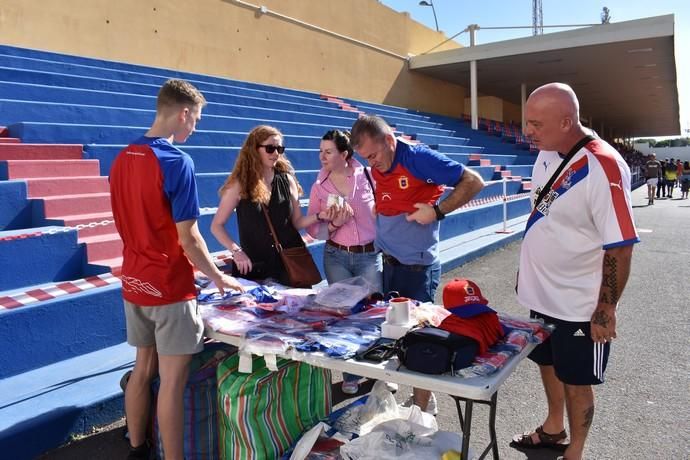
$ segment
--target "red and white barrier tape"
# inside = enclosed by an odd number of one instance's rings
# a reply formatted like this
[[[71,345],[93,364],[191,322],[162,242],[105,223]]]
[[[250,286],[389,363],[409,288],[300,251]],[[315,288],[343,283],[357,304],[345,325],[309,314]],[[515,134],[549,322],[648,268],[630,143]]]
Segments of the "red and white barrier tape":
[[[107,273],[76,280],[42,285],[24,292],[18,292],[3,296],[0,296],[0,310],[17,308],[41,301],[49,300],[71,294],[87,291],[92,289],[120,283],[120,280],[111,273]]]
[[[111,273],[107,273],[76,280],[54,283],[48,283],[35,287],[30,290],[22,292],[16,291],[8,295],[0,296],[0,310],[17,308],[38,302],[86,291],[91,289],[105,286],[120,283],[120,279]],[[214,262],[220,268],[228,264],[232,258],[229,253],[222,253],[214,257]]]

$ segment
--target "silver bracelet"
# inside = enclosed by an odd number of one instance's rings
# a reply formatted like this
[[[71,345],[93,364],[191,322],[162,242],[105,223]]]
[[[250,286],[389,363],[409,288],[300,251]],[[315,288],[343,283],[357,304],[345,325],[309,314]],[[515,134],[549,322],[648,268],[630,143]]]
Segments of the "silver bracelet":
[[[233,257],[236,253],[241,252],[244,250],[240,247],[238,247],[238,248],[234,250],[230,250],[232,256],[233,254]]]

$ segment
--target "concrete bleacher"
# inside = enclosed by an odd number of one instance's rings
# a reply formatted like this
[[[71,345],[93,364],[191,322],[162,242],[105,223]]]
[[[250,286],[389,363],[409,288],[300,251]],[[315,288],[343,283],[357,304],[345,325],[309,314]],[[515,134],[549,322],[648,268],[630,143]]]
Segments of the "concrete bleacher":
[[[450,269],[520,236],[530,205],[525,194],[534,157],[520,147],[483,132],[471,131],[467,122],[408,109],[330,97],[302,91],[190,73],[5,46],[0,46],[0,197],[0,266],[4,267],[0,283],[0,452],[12,459],[30,458],[98,425],[122,416],[122,399],[117,383],[122,373],[133,365],[133,349],[124,345],[125,331],[117,274],[120,266],[122,245],[112,221],[106,176],[115,155],[130,141],[142,135],[153,120],[157,89],[171,76],[188,79],[201,89],[209,102],[198,128],[182,148],[193,157],[202,209],[198,224],[212,252],[223,250],[209,230],[219,200],[218,190],[231,170],[248,130],[259,124],[271,124],[284,132],[288,156],[307,195],[319,169],[318,150],[320,137],[331,128],[349,129],[361,112],[381,115],[402,135],[426,143],[478,171],[488,184],[469,205],[450,214],[441,226],[441,257],[444,269]],[[508,226],[512,233],[497,233],[502,229],[504,176],[506,178]],[[323,241],[308,244],[320,267]],[[230,234],[237,236],[235,216],[226,224]]]

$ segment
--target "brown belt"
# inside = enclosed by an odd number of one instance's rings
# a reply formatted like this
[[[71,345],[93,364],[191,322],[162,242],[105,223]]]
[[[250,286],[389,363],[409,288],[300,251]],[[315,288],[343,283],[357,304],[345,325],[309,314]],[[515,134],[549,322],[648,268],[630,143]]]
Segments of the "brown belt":
[[[375,248],[373,242],[364,245],[360,245],[348,246],[341,245],[331,240],[327,240],[326,243],[327,244],[341,250],[352,253],[365,253],[374,252]]]

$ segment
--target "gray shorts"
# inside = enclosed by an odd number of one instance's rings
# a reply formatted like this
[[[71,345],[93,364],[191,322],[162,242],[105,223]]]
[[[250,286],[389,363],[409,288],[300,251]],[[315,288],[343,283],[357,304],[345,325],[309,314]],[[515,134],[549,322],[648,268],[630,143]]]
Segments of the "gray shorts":
[[[127,343],[135,347],[145,347],[156,346],[158,355],[188,355],[203,351],[203,334],[204,326],[197,301],[194,299],[160,306],[140,306],[124,300],[127,332]]]

